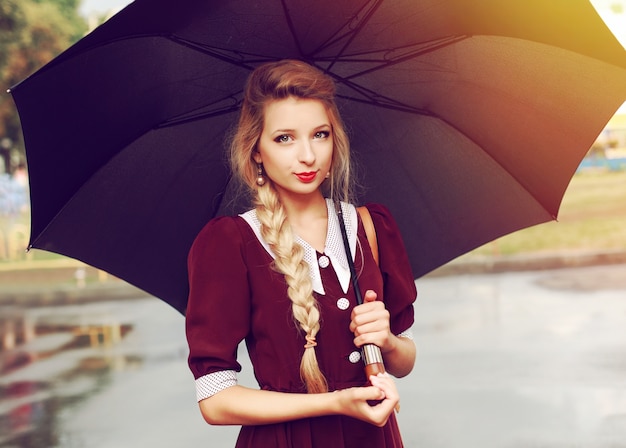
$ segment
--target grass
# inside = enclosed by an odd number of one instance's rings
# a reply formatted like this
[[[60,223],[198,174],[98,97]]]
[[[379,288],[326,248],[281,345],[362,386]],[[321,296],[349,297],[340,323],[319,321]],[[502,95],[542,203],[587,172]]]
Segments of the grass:
[[[542,224],[510,234],[476,249],[465,256],[514,255],[533,253],[564,251],[619,250],[626,250],[626,171],[590,172],[576,173],[569,186],[562,201],[557,221]]]

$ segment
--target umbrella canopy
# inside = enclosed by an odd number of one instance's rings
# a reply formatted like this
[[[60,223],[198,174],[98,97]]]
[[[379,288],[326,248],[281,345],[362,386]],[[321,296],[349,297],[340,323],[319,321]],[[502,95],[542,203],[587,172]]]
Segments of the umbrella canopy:
[[[329,73],[338,82],[338,104],[348,129],[361,182],[360,202],[377,201],[389,207],[399,223],[416,278],[466,252],[504,234],[555,218],[565,189],[577,167],[605,123],[626,98],[626,54],[586,0],[526,0],[515,2],[492,0],[270,0],[137,0],[12,90],[22,121],[30,179],[32,215],[30,246],[74,257],[124,279],[184,311],[188,292],[186,256],[196,234],[213,216],[242,211],[224,159],[225,138],[236,120],[245,78],[258,63],[283,58],[303,59]]]

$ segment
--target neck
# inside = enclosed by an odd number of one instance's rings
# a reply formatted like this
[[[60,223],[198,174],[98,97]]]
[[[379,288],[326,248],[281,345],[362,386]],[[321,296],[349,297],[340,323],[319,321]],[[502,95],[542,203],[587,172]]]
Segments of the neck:
[[[310,195],[293,197],[292,195],[280,195],[280,198],[289,220],[293,224],[303,223],[310,219],[314,219],[321,216],[326,217],[327,213],[327,209],[326,202],[321,192],[317,191],[316,193]]]

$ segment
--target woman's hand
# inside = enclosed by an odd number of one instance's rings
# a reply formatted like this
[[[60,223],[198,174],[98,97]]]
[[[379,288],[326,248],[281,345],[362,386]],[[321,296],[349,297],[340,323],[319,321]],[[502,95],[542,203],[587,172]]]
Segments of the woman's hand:
[[[367,344],[373,344],[378,346],[381,350],[384,353],[393,349],[392,336],[390,329],[390,314],[386,309],[382,301],[376,301],[377,295],[374,291],[368,290],[365,294],[364,303],[355,307],[352,311],[350,329],[355,334],[354,343],[357,347]]]
[[[371,386],[349,388],[335,392],[339,398],[340,413],[375,425],[381,427],[385,425],[389,417],[397,406],[399,402],[399,395],[393,379],[387,373],[380,373],[375,376],[373,375],[369,378]],[[376,404],[369,404],[372,402],[376,402]]]
[[[382,301],[376,301],[377,295],[374,291],[368,290],[365,295],[363,304],[357,306],[352,310],[350,329],[355,334],[354,343],[358,348],[365,344],[373,344],[379,347],[383,356],[386,371],[397,377],[405,376],[413,370],[416,354],[416,347],[412,340],[404,337],[397,337],[390,330],[390,314],[386,309]]]

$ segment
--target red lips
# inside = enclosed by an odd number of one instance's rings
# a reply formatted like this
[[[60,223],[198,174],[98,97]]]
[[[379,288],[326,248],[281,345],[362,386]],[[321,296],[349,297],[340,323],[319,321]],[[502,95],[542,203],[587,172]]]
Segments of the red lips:
[[[302,182],[307,183],[309,183],[315,180],[317,173],[318,172],[306,172],[302,173],[297,173],[295,174],[298,179]]]

